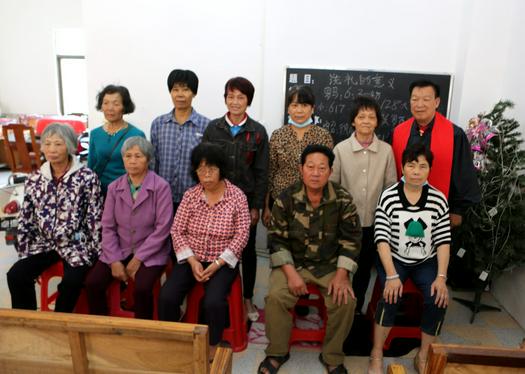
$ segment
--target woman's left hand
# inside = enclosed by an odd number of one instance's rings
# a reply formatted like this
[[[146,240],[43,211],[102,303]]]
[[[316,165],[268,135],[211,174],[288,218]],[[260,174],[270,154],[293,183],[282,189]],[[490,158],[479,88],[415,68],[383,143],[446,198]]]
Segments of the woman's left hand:
[[[221,265],[219,265],[214,261],[215,262],[211,262],[206,268],[203,273],[203,277],[205,281],[208,281],[215,273],[217,271],[220,269]]]
[[[438,307],[445,308],[448,304],[448,290],[446,284],[446,278],[438,276],[432,284],[431,287],[431,296],[435,296],[433,295],[436,294],[435,303]]]
[[[259,220],[260,216],[260,214],[259,209],[255,208],[250,209],[251,226],[256,226]]]
[[[126,267],[126,272],[128,276],[134,280],[135,279],[135,275],[139,268],[140,268],[141,262],[140,260],[135,257],[133,257]]]

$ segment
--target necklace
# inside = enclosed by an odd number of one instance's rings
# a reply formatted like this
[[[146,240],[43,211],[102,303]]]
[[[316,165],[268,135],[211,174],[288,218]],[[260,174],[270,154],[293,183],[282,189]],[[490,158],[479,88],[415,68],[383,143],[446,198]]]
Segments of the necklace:
[[[125,122],[123,122],[123,124],[115,129],[110,127],[110,123],[106,122],[103,127],[104,131],[110,136],[113,136],[121,130],[127,127],[127,123]]]

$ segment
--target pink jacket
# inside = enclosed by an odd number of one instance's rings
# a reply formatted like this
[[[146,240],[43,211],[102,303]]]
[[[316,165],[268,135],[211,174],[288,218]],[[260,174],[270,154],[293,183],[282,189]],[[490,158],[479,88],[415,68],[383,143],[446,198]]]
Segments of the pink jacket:
[[[132,198],[126,174],[117,179],[109,185],[102,220],[102,253],[100,257],[101,261],[108,264],[124,259],[133,253],[145,266],[166,265],[170,251],[168,238],[173,217],[173,211],[170,186],[165,180],[152,171],[148,171],[135,201]]]

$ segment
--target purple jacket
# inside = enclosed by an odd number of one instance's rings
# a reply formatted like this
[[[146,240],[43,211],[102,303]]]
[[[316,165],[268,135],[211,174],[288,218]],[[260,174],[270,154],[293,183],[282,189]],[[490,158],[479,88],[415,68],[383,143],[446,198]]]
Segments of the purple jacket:
[[[100,194],[100,185],[96,174],[73,158],[72,164],[69,170],[63,177],[60,184],[53,180],[49,162],[44,163],[38,171],[30,175],[25,183],[24,200],[18,221],[18,251],[21,258],[51,251],[55,251],[73,267],[91,265],[95,262],[100,252],[100,238],[101,228],[100,221],[102,204]]]
[[[132,198],[127,174],[120,177],[109,185],[102,220],[102,254],[99,259],[107,264],[123,260],[133,253],[145,266],[166,265],[170,251],[168,238],[173,217],[173,211],[170,186],[164,179],[149,170],[134,202]]]

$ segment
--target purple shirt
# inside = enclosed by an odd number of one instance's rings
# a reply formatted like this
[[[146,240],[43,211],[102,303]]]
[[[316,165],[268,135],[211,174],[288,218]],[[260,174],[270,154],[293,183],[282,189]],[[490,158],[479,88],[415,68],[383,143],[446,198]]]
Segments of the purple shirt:
[[[133,201],[126,174],[117,179],[109,185],[102,221],[102,254],[99,260],[107,264],[123,260],[133,253],[146,266],[166,265],[170,251],[168,238],[173,215],[170,186],[167,182],[152,171],[148,171],[135,200]]]

